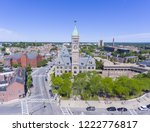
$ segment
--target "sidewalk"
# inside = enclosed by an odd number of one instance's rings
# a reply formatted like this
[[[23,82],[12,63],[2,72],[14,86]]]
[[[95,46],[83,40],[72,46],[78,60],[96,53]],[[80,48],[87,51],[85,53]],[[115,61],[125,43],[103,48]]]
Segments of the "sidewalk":
[[[71,100],[61,100],[60,102],[60,106],[63,107],[79,108],[85,108],[89,106],[95,106],[97,108],[106,108],[111,106],[120,107],[125,107],[129,109],[137,109],[139,106],[144,105],[150,104],[150,93],[148,93],[138,98],[133,99],[124,101],[110,101],[112,100],[108,101],[101,100],[97,101],[85,101],[81,100],[77,101]]]

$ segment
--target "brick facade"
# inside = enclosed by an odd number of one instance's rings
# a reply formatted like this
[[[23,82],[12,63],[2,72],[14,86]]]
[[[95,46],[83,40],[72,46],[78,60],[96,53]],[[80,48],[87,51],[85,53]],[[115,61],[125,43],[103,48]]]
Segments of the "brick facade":
[[[11,61],[10,64],[19,64],[23,67],[25,68],[26,67],[29,65],[32,67],[37,67],[38,63],[39,62],[44,59],[43,56],[42,56],[38,54],[33,57],[31,57],[29,58],[27,54],[21,54],[20,58],[16,59],[12,58],[13,59],[9,61]]]
[[[24,85],[16,82],[15,82],[11,84],[7,87],[7,91],[1,91],[0,94],[0,102],[5,102],[16,99],[20,98],[25,94],[25,90]]]

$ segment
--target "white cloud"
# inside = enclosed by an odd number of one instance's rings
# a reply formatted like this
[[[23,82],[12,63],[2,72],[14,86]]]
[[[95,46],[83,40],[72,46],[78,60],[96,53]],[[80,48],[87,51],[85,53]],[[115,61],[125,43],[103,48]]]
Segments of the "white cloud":
[[[23,38],[23,36],[14,31],[4,28],[0,28],[0,41],[21,41]]]

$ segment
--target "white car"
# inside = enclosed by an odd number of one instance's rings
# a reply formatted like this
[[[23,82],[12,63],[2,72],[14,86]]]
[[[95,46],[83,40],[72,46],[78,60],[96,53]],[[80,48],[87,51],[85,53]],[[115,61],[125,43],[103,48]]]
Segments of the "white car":
[[[142,111],[147,111],[148,110],[147,106],[141,106],[137,108]]]

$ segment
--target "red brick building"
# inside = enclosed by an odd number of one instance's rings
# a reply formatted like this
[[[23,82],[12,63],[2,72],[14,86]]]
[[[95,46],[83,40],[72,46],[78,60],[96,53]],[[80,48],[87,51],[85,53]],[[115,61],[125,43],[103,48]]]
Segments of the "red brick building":
[[[21,54],[23,53],[17,53],[13,55],[12,54],[11,61],[10,63],[13,64],[19,64],[23,67],[27,67],[29,65],[32,67],[37,67],[38,63],[39,62],[43,60],[44,58],[44,57],[34,52],[30,52],[32,53]]]
[[[20,69],[17,69],[13,75],[4,76],[3,79],[1,77],[0,84],[0,102],[3,103],[1,102],[6,102],[12,100],[20,98],[24,96],[25,96],[25,69],[18,68]]]

